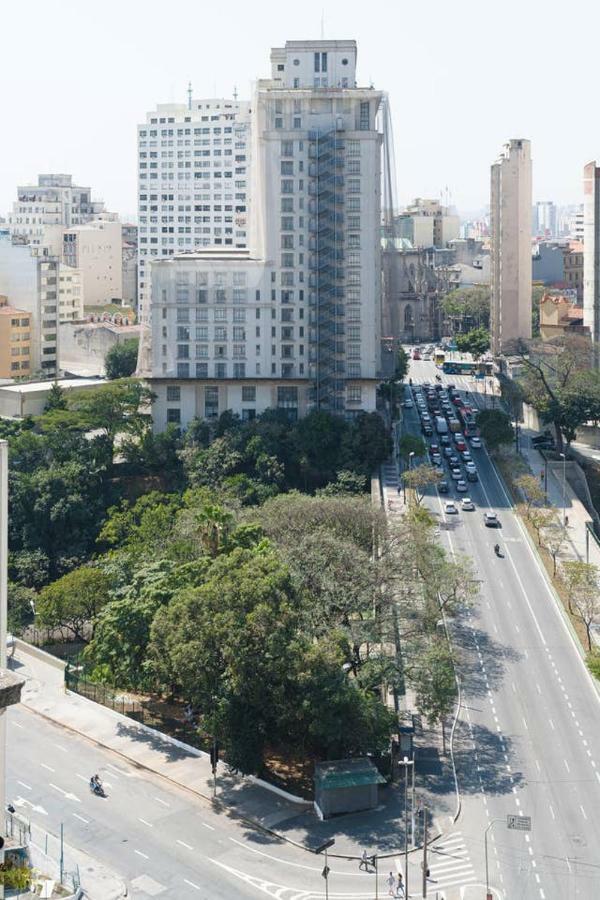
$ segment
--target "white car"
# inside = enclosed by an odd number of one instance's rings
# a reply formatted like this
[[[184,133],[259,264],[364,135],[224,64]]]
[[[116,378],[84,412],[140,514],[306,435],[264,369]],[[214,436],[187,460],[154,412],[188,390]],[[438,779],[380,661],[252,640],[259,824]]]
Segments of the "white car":
[[[471,498],[467,497],[463,497],[461,502],[461,506],[463,510],[472,511],[476,508]]]
[[[476,436],[470,438],[470,444],[472,448],[477,449],[481,448],[482,447],[482,443],[480,438]]]
[[[490,527],[500,527],[500,523],[498,517],[494,511],[484,512],[484,522],[485,526]]]
[[[475,465],[473,461],[471,460],[466,462],[465,463],[465,468],[467,472],[476,472],[477,470]]]
[[[461,480],[462,478],[462,473],[460,469],[458,468],[452,468],[450,471],[451,478],[456,481]]]
[[[453,501],[446,501],[444,508],[446,514],[451,514],[453,515],[458,513],[458,509]]]
[[[470,453],[468,450],[464,450],[461,455],[464,462],[468,462],[472,461],[472,458]]]
[[[410,399],[406,399],[404,402],[404,407],[408,409],[413,408],[413,401]]]
[[[457,492],[461,492],[462,493],[466,492],[468,488],[466,483],[463,479],[459,479],[456,483],[456,488]]]

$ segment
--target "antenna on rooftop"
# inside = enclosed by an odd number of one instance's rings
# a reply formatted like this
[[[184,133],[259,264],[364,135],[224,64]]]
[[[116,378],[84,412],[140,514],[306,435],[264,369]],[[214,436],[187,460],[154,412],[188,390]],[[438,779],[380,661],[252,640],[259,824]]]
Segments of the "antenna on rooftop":
[[[190,80],[188,83],[188,87],[187,91],[188,95],[188,110],[192,110],[192,84]]]
[[[237,87],[235,84],[234,86],[233,94],[233,98],[236,102],[237,100],[238,94]]]
[[[324,40],[324,31],[325,27],[324,22],[324,9],[322,9],[321,20],[321,40]]]

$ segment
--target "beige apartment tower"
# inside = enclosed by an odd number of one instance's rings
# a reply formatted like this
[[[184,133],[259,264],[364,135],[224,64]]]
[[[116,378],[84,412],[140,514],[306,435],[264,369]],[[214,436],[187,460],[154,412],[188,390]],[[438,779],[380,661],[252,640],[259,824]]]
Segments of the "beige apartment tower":
[[[594,351],[594,367],[599,368],[600,328],[600,169],[593,160],[584,167],[584,235],[583,254],[584,258],[583,281],[583,306],[584,324],[589,329]]]
[[[532,270],[531,245],[532,206],[531,160],[530,141],[521,139],[511,139],[504,147],[499,158],[491,167],[491,204],[490,213],[491,235],[491,333],[492,351],[496,356],[503,352],[517,339],[531,339]]]

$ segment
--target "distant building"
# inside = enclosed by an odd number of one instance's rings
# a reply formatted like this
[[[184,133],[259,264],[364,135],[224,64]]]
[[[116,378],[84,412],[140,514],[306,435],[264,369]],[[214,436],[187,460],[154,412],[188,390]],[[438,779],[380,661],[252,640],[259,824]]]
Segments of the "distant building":
[[[395,217],[394,221],[396,237],[410,241],[414,248],[438,247],[442,248],[447,246],[449,242],[460,236],[460,220],[458,216],[450,212],[448,208],[444,207],[436,200],[417,198],[407,208],[404,212]]]
[[[492,352],[498,356],[513,339],[531,339],[532,264],[531,259],[531,168],[530,141],[521,139],[512,139],[505,145],[499,158],[491,167],[491,326]]]
[[[551,201],[537,201],[533,208],[532,222],[533,226],[532,232],[534,237],[543,238],[553,238],[557,237],[557,206]]]
[[[383,288],[382,336],[385,346],[386,338],[392,348],[397,341],[408,343],[438,340],[441,336],[441,312],[438,300],[438,290],[440,286],[440,277],[434,266],[432,255],[424,250],[398,248],[388,245],[384,247],[382,255]]]
[[[564,286],[565,278],[565,248],[563,243],[545,241],[540,241],[535,245],[532,257],[532,280],[548,285]]]
[[[80,269],[60,264],[58,277],[59,289],[59,322],[68,322],[81,320],[84,315],[83,275]]]
[[[128,224],[123,224],[122,229],[122,298],[123,302],[135,309],[137,305],[137,293],[138,243],[138,230],[136,225]]]
[[[28,311],[9,305],[7,296],[1,295],[0,300],[0,379],[27,377],[31,375],[31,316]]]
[[[577,305],[573,297],[552,291],[544,294],[540,301],[540,334],[543,340],[546,341],[572,333],[584,334],[588,330],[584,328],[583,317],[583,309]]]
[[[35,245],[42,245],[46,243],[46,230],[48,226],[60,226],[67,228],[88,222],[104,211],[104,204],[100,201],[93,201],[91,197],[91,188],[73,185],[71,175],[63,174],[44,174],[39,176],[37,185],[18,186],[17,190],[18,200],[14,203],[9,219],[10,234]]]
[[[58,259],[47,254],[43,249],[6,236],[0,236],[0,293],[6,296],[10,305],[29,312],[31,324],[31,336],[30,373],[42,372],[45,376],[54,377],[58,370],[59,272],[60,264]]]
[[[28,383],[6,384],[0,384],[0,417],[15,418],[22,418],[26,416],[38,416],[43,413],[49,394],[57,380],[53,378],[52,380],[32,381]],[[72,391],[84,391],[93,390],[104,383],[102,379],[60,379],[57,384],[67,395]]]
[[[583,295],[584,323],[589,329],[594,348],[594,357],[598,367],[600,352],[600,169],[593,160],[584,167],[584,290]]]
[[[572,240],[565,246],[563,251],[564,267],[564,275],[565,287],[571,290],[575,290],[578,302],[581,303],[583,299],[584,265],[584,247],[581,241]]]
[[[120,222],[97,220],[81,225],[74,226],[65,230],[63,236],[63,259],[65,264],[81,271],[84,303],[86,307],[96,307],[116,302],[120,303],[123,297],[123,261],[122,228]]]

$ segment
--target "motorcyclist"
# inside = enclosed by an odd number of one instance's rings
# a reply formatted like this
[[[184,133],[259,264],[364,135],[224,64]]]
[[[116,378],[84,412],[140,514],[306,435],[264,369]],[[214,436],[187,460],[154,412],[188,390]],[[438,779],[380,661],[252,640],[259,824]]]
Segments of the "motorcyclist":
[[[499,555],[500,551],[500,546],[497,542],[494,546],[494,550],[497,555]]]
[[[93,791],[98,792],[102,790],[102,783],[100,779],[98,774],[94,774],[90,780],[90,786]]]

